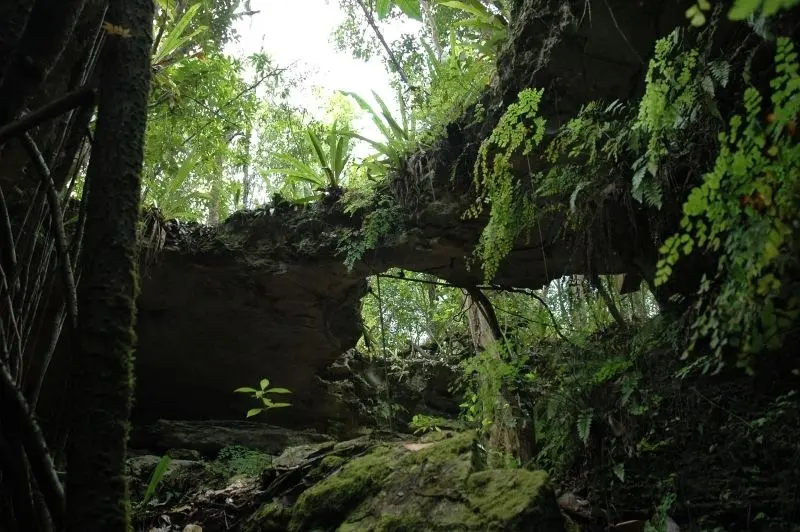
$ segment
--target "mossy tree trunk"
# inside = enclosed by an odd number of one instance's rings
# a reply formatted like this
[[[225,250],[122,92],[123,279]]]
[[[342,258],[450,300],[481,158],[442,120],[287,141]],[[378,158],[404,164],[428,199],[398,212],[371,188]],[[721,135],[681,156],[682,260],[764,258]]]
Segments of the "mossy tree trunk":
[[[88,194],[82,276],[79,294],[79,318],[71,372],[71,407],[73,412],[67,454],[67,531],[122,531],[130,529],[127,483],[124,474],[129,415],[131,410],[133,329],[137,285],[135,269],[136,226],[139,212],[141,171],[150,79],[150,56],[154,10],[153,0],[119,0],[110,3],[106,21],[124,30],[122,35],[109,32],[102,59],[98,117],[93,151],[87,174]]]

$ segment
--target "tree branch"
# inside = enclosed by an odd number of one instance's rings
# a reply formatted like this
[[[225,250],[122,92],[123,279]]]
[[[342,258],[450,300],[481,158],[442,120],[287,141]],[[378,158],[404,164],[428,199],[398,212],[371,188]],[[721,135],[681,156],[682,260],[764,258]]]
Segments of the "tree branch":
[[[357,2],[363,11],[368,23],[383,47],[395,71],[399,76],[408,88],[413,88],[399,61],[385,40],[372,15],[370,8],[361,0],[357,0]]]
[[[89,104],[93,101],[95,94],[94,89],[85,86],[79,88],[32,112],[28,113],[10,124],[0,127],[0,146],[9,139],[20,135],[45,121],[78,107]]]
[[[24,140],[25,146],[38,168],[45,186],[56,247],[58,255],[67,304],[67,309],[71,326],[76,328],[78,311],[76,289],[72,267],[72,263],[70,259],[63,222],[63,214],[57,192],[48,167],[35,142],[28,133],[24,133]]]

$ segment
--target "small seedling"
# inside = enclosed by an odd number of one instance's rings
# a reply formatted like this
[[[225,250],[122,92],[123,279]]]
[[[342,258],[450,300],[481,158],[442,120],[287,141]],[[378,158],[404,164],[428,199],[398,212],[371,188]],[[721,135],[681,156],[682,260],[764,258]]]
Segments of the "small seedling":
[[[285,388],[269,388],[270,381],[264,377],[260,382],[260,389],[245,387],[238,388],[233,392],[250,394],[256,399],[261,401],[263,406],[259,408],[253,408],[248,411],[246,417],[248,418],[259,414],[266,410],[291,406],[291,403],[279,402],[273,402],[266,394],[289,394],[292,392]]]

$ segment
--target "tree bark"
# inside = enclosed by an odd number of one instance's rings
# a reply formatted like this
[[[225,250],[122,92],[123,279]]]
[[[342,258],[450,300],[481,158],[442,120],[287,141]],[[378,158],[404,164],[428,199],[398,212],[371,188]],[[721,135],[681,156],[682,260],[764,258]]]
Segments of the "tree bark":
[[[131,404],[133,331],[137,285],[135,266],[136,229],[139,207],[144,138],[150,80],[150,56],[154,7],[152,0],[119,0],[111,3],[106,21],[130,31],[127,35],[108,34],[102,59],[96,140],[87,172],[88,192],[81,286],[78,297],[79,317],[72,361],[70,398],[72,415],[67,454],[67,532],[130,530],[128,489],[124,471]]]
[[[489,435],[489,442],[491,450],[498,451],[505,458],[510,455],[523,463],[531,459],[531,441],[528,428],[519,412],[518,403],[506,384],[502,382],[492,414],[492,423]],[[478,288],[468,288],[467,292],[468,318],[469,326],[475,349],[492,353],[497,360],[502,356],[500,349],[502,345],[502,332],[491,302]],[[497,461],[490,455],[490,463],[503,467],[505,460]],[[480,375],[479,379],[485,380],[495,378],[493,375]]]

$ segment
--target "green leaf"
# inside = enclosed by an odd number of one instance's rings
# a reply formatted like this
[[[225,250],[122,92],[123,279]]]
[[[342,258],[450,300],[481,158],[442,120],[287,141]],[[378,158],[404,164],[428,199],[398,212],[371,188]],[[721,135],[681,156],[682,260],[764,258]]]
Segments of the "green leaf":
[[[778,10],[784,5],[784,0],[765,0],[762,10],[762,16],[771,16],[778,12]]]
[[[262,408],[255,408],[248,410],[246,417],[249,418],[256,415],[260,414],[263,410]]]
[[[690,22],[692,26],[696,27],[700,27],[704,25],[706,21],[706,16],[702,12],[698,11],[691,18]]]
[[[166,472],[171,461],[171,457],[167,455],[163,455],[150,477],[141,505],[143,506],[147,504],[156,491],[158,485]]]
[[[388,14],[390,10],[392,4],[391,0],[376,0],[375,10],[379,20],[385,18]]]
[[[380,107],[384,118],[397,137],[407,140],[408,138],[408,132],[398,124],[394,119],[388,107],[379,95],[373,89],[372,93],[376,101]]]
[[[422,21],[422,16],[421,11],[420,4],[419,0],[394,0],[394,2],[401,10],[405,15],[414,20]]]
[[[293,393],[289,390],[285,388],[272,388],[268,390],[267,389],[267,393],[282,394],[289,394]]]
[[[594,412],[592,408],[586,408],[578,416],[576,426],[577,432],[580,439],[585,445],[588,441]]]
[[[233,392],[244,393],[256,393],[259,391],[255,389],[247,387],[240,387],[242,388],[238,388]]]
[[[310,128],[307,132],[308,137],[310,140],[320,165],[323,168],[329,167],[328,159],[322,148],[320,139]]]
[[[260,382],[260,386],[261,390],[263,390],[267,389],[270,383],[269,379],[265,378],[262,378]]]
[[[624,482],[625,478],[625,468],[623,463],[615,464],[613,468],[613,472],[616,477],[622,482]]]
[[[471,4],[465,2],[453,0],[452,0],[438,2],[442,5],[455,9],[463,11],[472,15],[479,20],[485,21],[493,18],[491,13],[479,2]]]
[[[736,0],[734,4],[728,12],[728,18],[731,20],[744,20],[754,12],[758,8],[761,3],[761,0]]]
[[[152,59],[153,64],[157,64],[162,62],[168,58],[171,54],[207,29],[203,25],[188,36],[183,34],[201,6],[199,2],[188,8],[181,18],[162,40],[160,44],[157,52]]]
[[[291,403],[272,403],[270,406],[270,408],[280,408],[287,407],[291,406]]]

